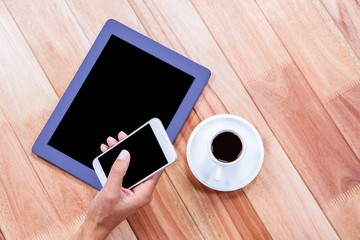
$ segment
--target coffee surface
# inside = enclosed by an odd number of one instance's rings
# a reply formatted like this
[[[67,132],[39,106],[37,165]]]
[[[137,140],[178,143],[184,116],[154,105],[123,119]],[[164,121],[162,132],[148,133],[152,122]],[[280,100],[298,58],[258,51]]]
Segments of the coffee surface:
[[[240,155],[243,147],[242,144],[241,140],[238,136],[231,132],[226,131],[217,135],[213,140],[211,146],[211,150],[215,158],[220,161],[223,162],[227,163],[235,161]]]

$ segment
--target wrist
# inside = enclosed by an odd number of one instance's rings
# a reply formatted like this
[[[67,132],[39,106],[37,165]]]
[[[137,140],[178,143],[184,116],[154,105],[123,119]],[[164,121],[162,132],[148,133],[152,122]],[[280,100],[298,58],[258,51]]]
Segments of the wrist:
[[[95,222],[87,219],[85,219],[85,220],[79,229],[75,236],[74,240],[80,240],[84,239],[89,240],[93,240],[106,239],[106,238],[110,232],[110,231],[101,226]]]

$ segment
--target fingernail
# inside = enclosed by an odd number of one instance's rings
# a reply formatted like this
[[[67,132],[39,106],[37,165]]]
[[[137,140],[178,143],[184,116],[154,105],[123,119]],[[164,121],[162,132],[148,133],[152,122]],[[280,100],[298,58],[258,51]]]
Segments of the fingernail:
[[[116,139],[110,136],[107,138],[107,141],[111,140],[115,140],[116,142]]]
[[[128,158],[129,154],[130,153],[126,150],[122,150],[119,155],[117,159],[120,160],[126,160]]]
[[[101,143],[100,148],[102,150],[106,150],[106,146],[107,147],[105,144]]]

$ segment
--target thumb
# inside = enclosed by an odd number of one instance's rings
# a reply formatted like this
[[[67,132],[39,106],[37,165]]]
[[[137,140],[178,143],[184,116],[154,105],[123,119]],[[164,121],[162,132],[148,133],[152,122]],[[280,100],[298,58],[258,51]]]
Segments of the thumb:
[[[121,190],[122,186],[123,179],[128,168],[130,160],[130,153],[126,150],[122,150],[113,164],[111,169],[107,180],[105,186],[110,190],[108,191],[116,192],[120,190]]]

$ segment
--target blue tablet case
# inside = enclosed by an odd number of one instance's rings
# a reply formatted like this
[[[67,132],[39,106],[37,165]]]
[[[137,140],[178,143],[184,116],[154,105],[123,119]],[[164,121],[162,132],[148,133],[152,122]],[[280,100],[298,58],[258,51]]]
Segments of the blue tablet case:
[[[116,137],[120,130],[130,133],[152,117],[158,117],[165,126],[170,139],[174,141],[210,77],[210,71],[205,67],[126,26],[110,18],[105,24],[71,82],[34,144],[32,150],[37,155],[78,178],[96,188],[101,190],[101,185],[92,167],[92,160],[100,154],[100,144],[105,142],[108,136]]]

